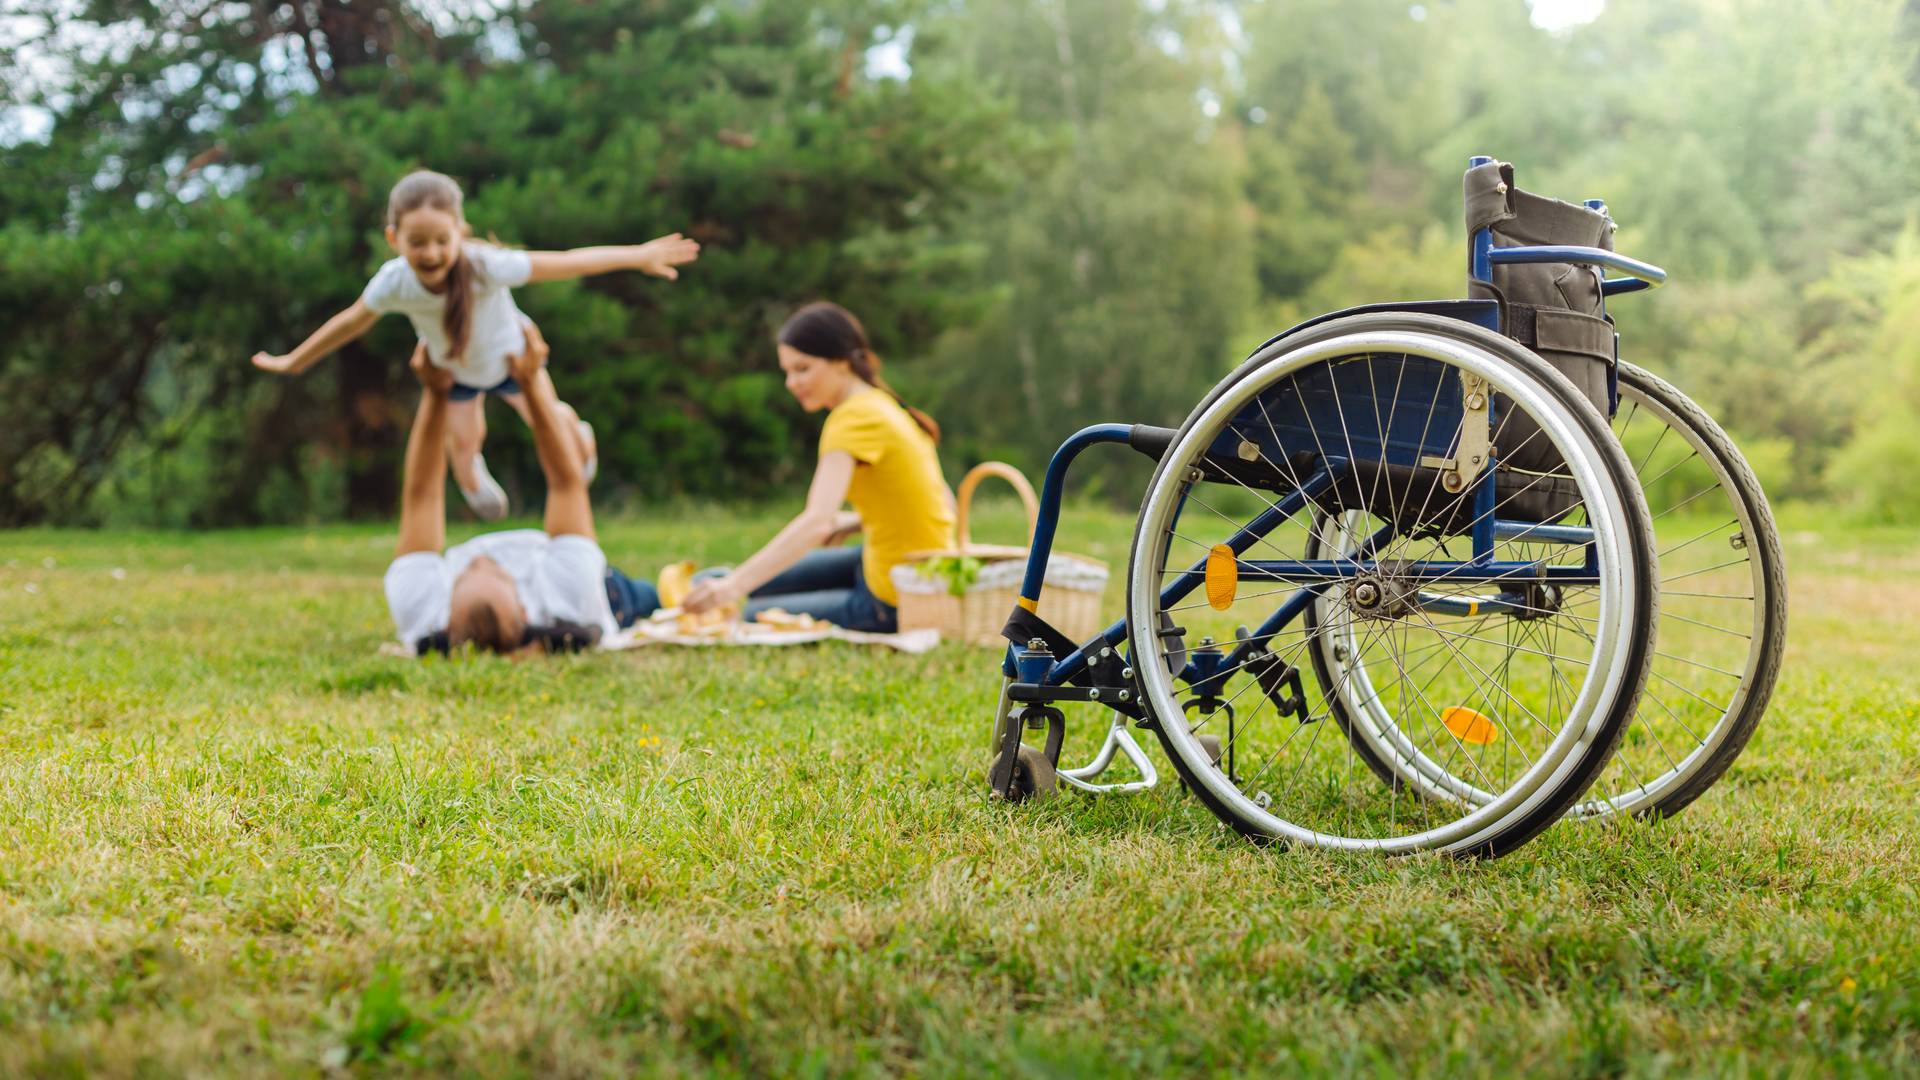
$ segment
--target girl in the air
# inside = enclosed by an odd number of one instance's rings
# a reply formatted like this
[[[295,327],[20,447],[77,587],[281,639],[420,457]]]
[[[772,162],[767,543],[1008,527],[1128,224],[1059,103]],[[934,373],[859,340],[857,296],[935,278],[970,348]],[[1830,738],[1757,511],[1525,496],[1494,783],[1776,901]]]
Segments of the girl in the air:
[[[449,469],[471,509],[483,520],[497,520],[508,512],[505,493],[489,473],[480,451],[486,432],[481,396],[498,395],[526,419],[529,411],[523,393],[507,371],[506,357],[524,350],[524,321],[509,290],[526,282],[562,280],[633,268],[669,280],[698,255],[699,244],[676,233],[637,245],[603,246],[559,252],[534,252],[508,249],[470,239],[459,184],[443,174],[422,170],[406,175],[390,192],[384,235],[397,256],[383,265],[354,304],[334,317],[287,355],[255,354],[251,361],[263,370],[296,375],[365,333],[380,315],[396,311],[409,317],[433,364],[451,371],[454,379],[447,422]],[[572,432],[589,479],[598,460],[591,427],[563,402],[558,407]]]

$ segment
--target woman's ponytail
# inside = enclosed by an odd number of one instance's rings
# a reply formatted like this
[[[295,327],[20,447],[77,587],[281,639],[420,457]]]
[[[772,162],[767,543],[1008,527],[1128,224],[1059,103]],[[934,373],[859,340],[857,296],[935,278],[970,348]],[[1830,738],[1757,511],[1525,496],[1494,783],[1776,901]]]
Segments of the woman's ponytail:
[[[885,381],[880,372],[881,362],[880,357],[869,349],[862,349],[856,354],[846,358],[855,375],[876,388],[888,394],[913,418],[916,423],[936,444],[941,436],[939,425],[925,412],[907,404],[893,388]]]
[[[851,312],[831,302],[819,301],[805,306],[793,314],[781,328],[778,337],[780,343],[810,356],[847,362],[857,377],[892,397],[936,444],[940,438],[940,427],[928,414],[905,403],[881,376],[881,359],[872,349],[863,326]]]

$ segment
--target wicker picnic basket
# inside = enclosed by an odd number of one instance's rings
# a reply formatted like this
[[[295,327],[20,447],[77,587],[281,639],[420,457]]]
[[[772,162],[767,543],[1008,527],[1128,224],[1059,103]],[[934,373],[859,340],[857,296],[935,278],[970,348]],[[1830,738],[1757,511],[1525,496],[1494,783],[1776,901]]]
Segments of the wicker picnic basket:
[[[1029,547],[972,543],[968,517],[974,492],[981,480],[994,476],[1009,483],[1020,497],[1028,522],[1027,544],[1031,544],[1038,511],[1035,493],[1021,471],[1002,462],[984,462],[965,474],[956,493],[956,547],[950,550],[914,552],[892,569],[890,577],[899,595],[898,620],[901,631],[929,628],[938,630],[943,638],[978,645],[1004,645],[1000,632],[1015,605],[1025,571]],[[1037,614],[1076,642],[1088,640],[1102,628],[1101,602],[1109,574],[1106,564],[1094,559],[1055,551],[1049,559]],[[924,572],[926,560],[967,555],[982,563],[977,576],[957,596],[945,575]]]

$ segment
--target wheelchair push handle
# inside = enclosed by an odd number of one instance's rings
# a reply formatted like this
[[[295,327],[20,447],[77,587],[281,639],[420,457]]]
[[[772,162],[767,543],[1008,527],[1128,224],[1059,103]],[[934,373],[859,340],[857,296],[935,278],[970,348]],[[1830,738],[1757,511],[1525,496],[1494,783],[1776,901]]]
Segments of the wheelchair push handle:
[[[1490,265],[1546,263],[1566,263],[1599,267],[1617,271],[1628,276],[1603,280],[1602,287],[1604,295],[1614,295],[1658,287],[1666,283],[1667,273],[1663,268],[1603,248],[1555,245],[1491,248],[1486,254]]]

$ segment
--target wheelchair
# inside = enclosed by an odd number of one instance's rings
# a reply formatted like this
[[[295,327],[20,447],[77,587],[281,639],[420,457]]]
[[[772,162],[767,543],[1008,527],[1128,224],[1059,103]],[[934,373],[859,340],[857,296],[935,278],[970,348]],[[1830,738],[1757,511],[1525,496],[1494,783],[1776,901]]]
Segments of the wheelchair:
[[[1784,561],[1766,496],[1731,440],[1695,403],[1654,375],[1622,360],[1606,299],[1664,284],[1663,269],[1612,251],[1613,222],[1603,202],[1563,203],[1517,189],[1511,164],[1475,157],[1465,176],[1469,287],[1466,299],[1371,304],[1316,317],[1264,342],[1174,429],[1111,422],[1071,435],[1050,460],[1019,602],[1009,616],[988,783],[996,796],[1019,801],[1065,788],[1118,793],[1155,787],[1159,774],[1131,730],[1151,729],[1185,786],[1225,824],[1256,840],[1344,850],[1498,857],[1561,819],[1674,814],[1712,786],[1742,750],[1764,714],[1785,644]],[[1037,614],[1068,470],[1081,451],[1119,442],[1156,460],[1130,544],[1124,617],[1087,642],[1070,641]],[[1067,705],[1100,704],[1112,713],[1101,748],[1085,766],[1061,768]],[[1133,780],[1101,781],[1121,756],[1138,772]]]

